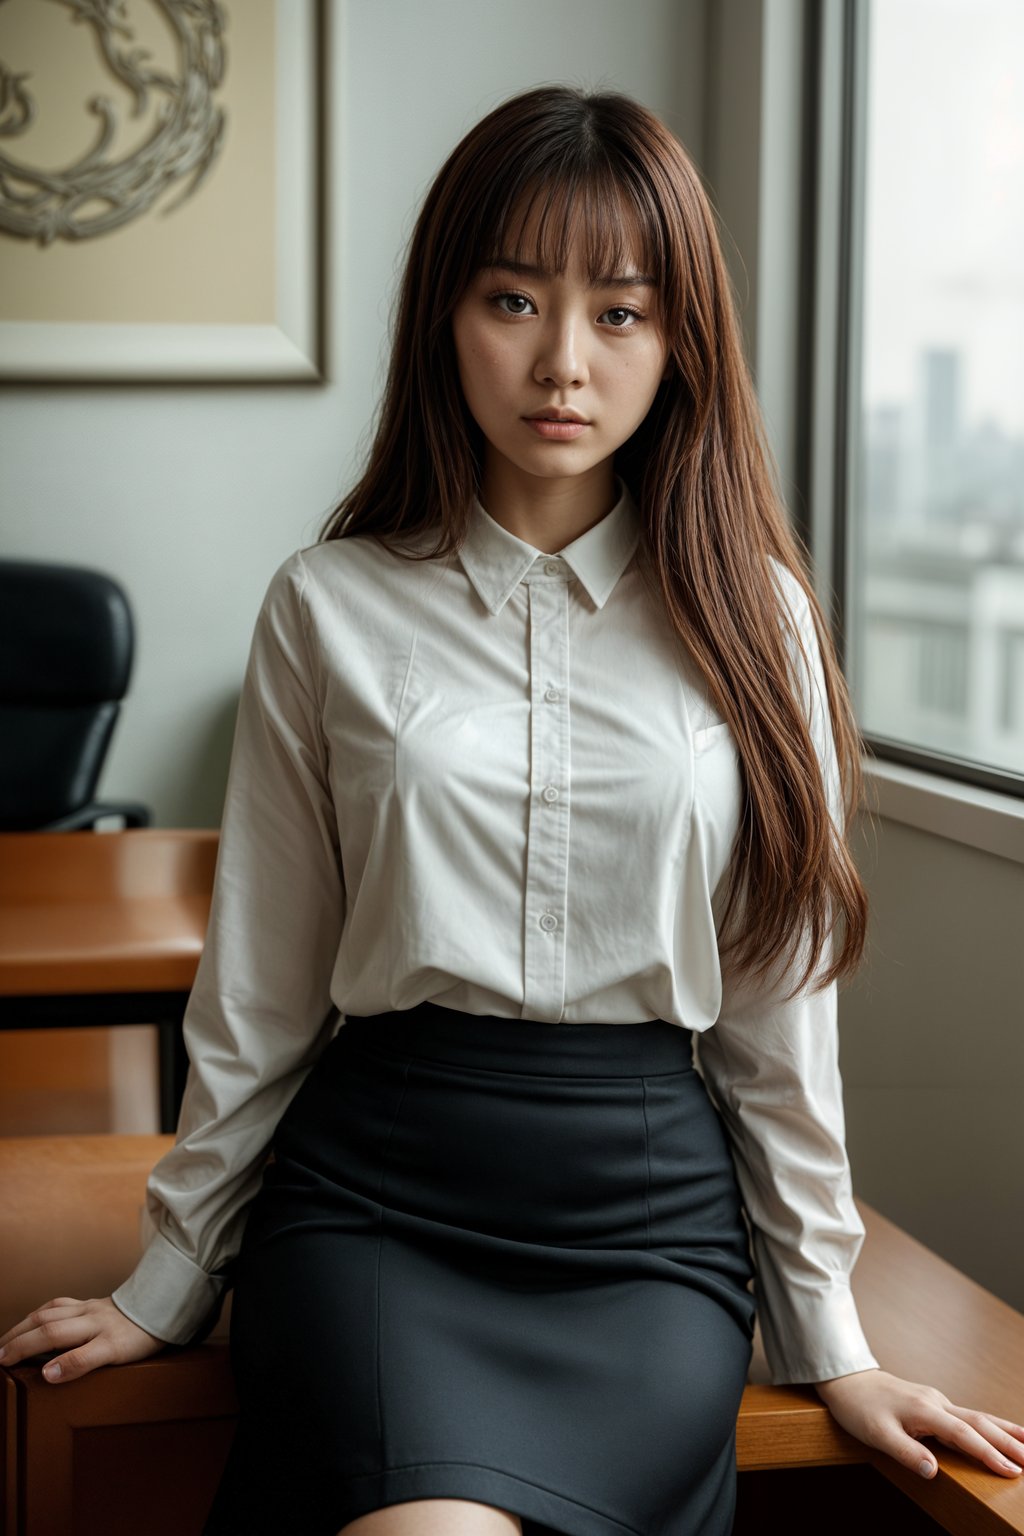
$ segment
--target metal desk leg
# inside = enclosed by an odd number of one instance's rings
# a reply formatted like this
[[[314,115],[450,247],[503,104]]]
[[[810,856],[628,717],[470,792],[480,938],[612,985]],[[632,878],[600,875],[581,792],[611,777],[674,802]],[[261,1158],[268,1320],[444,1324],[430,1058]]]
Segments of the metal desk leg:
[[[183,1094],[189,1066],[189,1060],[184,1041],[181,1016],[174,1020],[160,1022],[158,1026],[159,1040],[159,1108],[161,1133],[174,1133],[177,1128]]]

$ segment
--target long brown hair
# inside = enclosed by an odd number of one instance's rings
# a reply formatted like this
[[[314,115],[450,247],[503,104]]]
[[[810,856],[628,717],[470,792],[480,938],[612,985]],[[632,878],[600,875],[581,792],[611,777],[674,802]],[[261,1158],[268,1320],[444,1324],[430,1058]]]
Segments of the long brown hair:
[[[805,962],[787,998],[814,979],[814,991],[853,972],[862,957],[867,927],[867,896],[847,844],[848,827],[862,800],[861,743],[845,681],[811,579],[809,553],[788,524],[746,357],[709,198],[686,150],[650,111],[623,94],[550,86],[519,94],[484,117],[453,151],[432,183],[411,238],[397,309],[390,365],[376,433],[362,477],[324,522],[319,541],[368,533],[405,558],[436,558],[457,552],[468,530],[473,495],[479,493],[484,443],[461,395],[451,316],[477,270],[498,255],[516,254],[532,208],[538,211],[535,260],[561,273],[577,240],[592,279],[619,266],[632,253],[657,280],[661,323],[673,363],[644,421],[616,455],[615,468],[632,492],[642,519],[638,564],[736,740],[743,783],[743,811],[733,850],[718,946],[740,971],[759,978],[803,949]],[[836,827],[795,672],[794,654],[805,655],[797,624],[788,623],[771,567],[773,556],[803,588],[820,649],[843,801]],[[428,547],[402,548],[403,537],[435,530]],[[837,923],[843,942],[824,952]]]

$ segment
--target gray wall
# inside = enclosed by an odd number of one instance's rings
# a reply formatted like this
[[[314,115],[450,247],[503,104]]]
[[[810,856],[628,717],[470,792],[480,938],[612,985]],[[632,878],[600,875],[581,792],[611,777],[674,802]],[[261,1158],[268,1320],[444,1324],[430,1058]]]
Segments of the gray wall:
[[[855,846],[858,867],[868,886],[871,905],[867,958],[855,981],[839,994],[849,1153],[858,1194],[1012,1305],[1024,1311],[1024,1244],[1021,1239],[1024,1079],[1024,865],[890,820],[861,818]]]

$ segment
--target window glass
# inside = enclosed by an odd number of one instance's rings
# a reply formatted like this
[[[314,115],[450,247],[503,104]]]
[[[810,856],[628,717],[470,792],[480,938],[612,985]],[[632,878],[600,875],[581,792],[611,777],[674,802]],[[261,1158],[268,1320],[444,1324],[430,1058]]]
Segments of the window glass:
[[[859,429],[849,536],[849,675],[864,732],[1024,775],[1024,0],[873,0],[869,13]]]

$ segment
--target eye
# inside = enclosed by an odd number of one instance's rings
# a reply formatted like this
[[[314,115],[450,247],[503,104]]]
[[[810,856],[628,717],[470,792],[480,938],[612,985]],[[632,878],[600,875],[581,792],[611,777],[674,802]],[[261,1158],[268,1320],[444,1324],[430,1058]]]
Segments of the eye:
[[[641,312],[628,306],[615,306],[605,311],[603,316],[610,317],[610,328],[623,329],[634,328],[629,322],[631,317],[636,323],[643,319]]]
[[[500,312],[510,315],[521,315],[528,312],[526,306],[532,307],[532,301],[524,294],[512,291],[505,291],[489,295],[488,302],[496,307]],[[508,301],[509,307],[506,307],[504,301]]]

